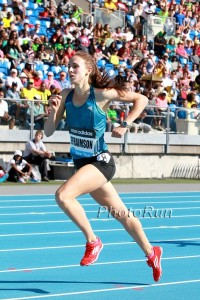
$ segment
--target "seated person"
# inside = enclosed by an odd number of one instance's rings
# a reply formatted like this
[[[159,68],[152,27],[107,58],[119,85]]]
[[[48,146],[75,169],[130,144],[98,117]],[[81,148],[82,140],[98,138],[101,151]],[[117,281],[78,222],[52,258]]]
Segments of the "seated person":
[[[178,110],[177,115],[178,118],[181,119],[186,119],[187,117],[187,109],[186,111],[188,102],[186,99],[183,99],[182,103],[182,107],[185,109],[181,110],[183,109]]]
[[[24,154],[24,158],[27,162],[31,164],[37,165],[39,166],[39,170],[43,181],[49,181],[48,174],[48,159],[53,159],[54,157],[52,153],[46,150],[46,148],[43,142],[42,143],[43,133],[41,130],[37,130],[35,134],[35,138],[31,140],[29,140],[26,144]]]
[[[44,125],[44,117],[48,116],[47,115],[44,110],[44,106],[41,100],[41,95],[35,95],[33,99],[37,101],[34,101],[33,111],[34,119],[34,129],[38,130],[39,129],[43,129]],[[31,120],[31,108],[29,108],[27,112],[27,118],[30,123]]]
[[[8,175],[2,166],[0,164],[0,183],[5,182],[7,180],[8,176]]]
[[[9,129],[13,129],[15,124],[15,120],[9,115],[8,110],[8,104],[5,100],[1,99],[5,97],[4,94],[2,87],[0,90],[0,124],[5,125],[9,124]]]
[[[134,128],[129,131],[136,133],[139,132],[149,133],[147,132],[151,131],[152,127],[148,124],[147,124],[142,121],[146,118],[147,114],[147,112],[148,111],[144,110],[137,119],[136,118],[132,124],[132,128]]]
[[[7,181],[18,182],[24,183],[30,179],[33,182],[38,182],[34,177],[32,173],[32,167],[27,161],[22,158],[22,151],[18,150],[16,150],[13,157],[9,162],[7,168],[7,172],[8,176]]]

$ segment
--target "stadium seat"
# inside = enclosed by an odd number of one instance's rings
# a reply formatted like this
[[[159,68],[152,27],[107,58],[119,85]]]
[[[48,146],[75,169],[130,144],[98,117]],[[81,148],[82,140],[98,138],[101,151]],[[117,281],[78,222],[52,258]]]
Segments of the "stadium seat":
[[[128,24],[129,24],[129,26],[133,27],[135,18],[134,17],[133,15],[126,15],[126,19]]]
[[[190,39],[194,40],[194,37],[198,36],[198,31],[194,30],[190,30],[189,33],[189,35]]]
[[[97,61],[97,66],[98,68],[105,67],[106,61],[102,59],[101,59]]]
[[[192,71],[193,66],[193,62],[188,62],[189,67],[189,71]]]
[[[112,69],[113,70],[114,69],[114,65],[112,64],[107,63],[106,65],[105,63],[105,67],[106,71],[108,71]]]
[[[54,77],[57,78],[59,77],[59,74],[62,70],[61,66],[55,66],[55,65],[51,67],[50,70],[54,73]]]
[[[24,62],[20,63],[17,67],[17,69],[20,73],[25,66],[25,63]]]

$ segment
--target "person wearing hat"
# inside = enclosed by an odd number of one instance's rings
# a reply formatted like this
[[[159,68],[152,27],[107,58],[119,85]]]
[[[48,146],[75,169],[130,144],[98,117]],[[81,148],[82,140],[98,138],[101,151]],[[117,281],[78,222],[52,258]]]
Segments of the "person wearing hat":
[[[172,69],[172,65],[170,59],[169,61],[169,57],[168,53],[164,53],[163,56],[163,61],[162,61],[164,65],[167,72],[170,73]]]
[[[149,53],[148,57],[148,61],[147,66],[146,65],[147,71],[148,73],[152,73],[154,68],[156,64],[156,56],[153,54],[155,54],[154,50],[150,50]]]
[[[51,71],[50,70],[47,74],[47,79],[44,80],[45,85],[46,83],[46,88],[49,89],[50,89],[50,86],[53,85],[58,89],[61,91],[61,87],[57,80],[55,79],[54,78],[54,73]]]
[[[23,87],[27,87],[28,78],[26,74],[23,72],[21,72],[19,76],[21,82],[23,86]]]
[[[33,100],[35,95],[39,94],[38,93],[38,92],[34,87],[34,81],[33,79],[29,79],[27,83],[27,87],[24,87],[21,92],[20,97],[21,95],[21,98],[28,100]]]
[[[22,158],[22,151],[20,150],[16,150],[14,153],[13,158],[9,161],[6,172],[8,173],[8,176],[7,181],[17,182],[26,183],[26,181],[30,179],[33,182],[37,182],[39,181],[35,179],[32,173],[32,167],[27,161]]]
[[[10,75],[6,78],[5,85],[7,89],[12,88],[12,83],[14,83],[12,82],[17,83],[17,92],[20,92],[22,90],[23,86],[21,81],[19,77],[18,78],[18,73],[17,69],[13,68],[12,70],[11,68]]]

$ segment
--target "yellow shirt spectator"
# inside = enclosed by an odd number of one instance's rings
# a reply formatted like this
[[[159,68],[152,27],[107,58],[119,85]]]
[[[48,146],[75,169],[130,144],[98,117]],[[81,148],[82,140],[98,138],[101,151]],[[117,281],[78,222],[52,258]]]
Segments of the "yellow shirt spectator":
[[[25,99],[32,100],[34,99],[34,96],[38,95],[38,89],[37,91],[34,87],[33,89],[33,85],[34,81],[31,79],[28,81],[27,88],[23,88],[21,93],[21,97]]]
[[[111,0],[107,0],[104,5],[104,8],[112,10],[117,10],[117,8],[113,1]]]
[[[46,105],[47,103],[48,105],[48,99],[51,94],[50,90],[46,89],[44,91],[38,90],[38,93],[41,97],[42,103]]]
[[[13,13],[9,12],[7,13],[7,17],[4,17],[2,20],[4,24],[3,27],[6,28],[10,28],[11,26],[11,22],[13,22],[14,18],[13,20],[12,14]]]

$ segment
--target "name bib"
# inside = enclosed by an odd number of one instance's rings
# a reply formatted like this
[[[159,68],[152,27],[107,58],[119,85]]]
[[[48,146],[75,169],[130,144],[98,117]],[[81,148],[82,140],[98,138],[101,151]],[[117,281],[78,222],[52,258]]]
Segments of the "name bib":
[[[93,130],[84,129],[70,128],[69,132],[70,136],[70,152],[72,156],[77,157],[75,156],[86,157],[90,157],[95,155],[96,143],[97,142],[96,135],[95,131]]]

